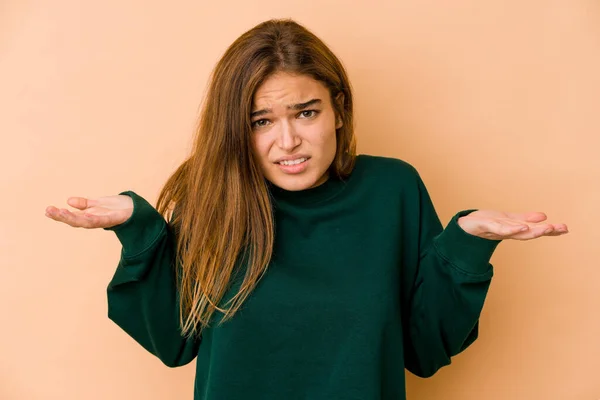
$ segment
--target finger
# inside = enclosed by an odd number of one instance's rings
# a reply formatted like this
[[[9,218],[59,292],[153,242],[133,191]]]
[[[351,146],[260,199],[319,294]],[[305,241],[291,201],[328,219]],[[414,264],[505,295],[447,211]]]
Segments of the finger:
[[[60,222],[62,222],[63,218],[63,213],[61,212],[65,210],[64,209],[60,209],[56,207],[50,206],[46,208],[45,215],[50,218]]]
[[[564,224],[552,224],[553,229],[555,232],[566,233],[568,232],[568,227]]]
[[[543,234],[550,234],[556,232],[564,233],[568,232],[568,227],[564,224],[541,224],[543,225],[536,226],[535,229]]]
[[[97,202],[93,199],[89,199],[82,197],[71,197],[67,199],[67,204],[68,204],[73,207],[82,210],[95,206]]]
[[[551,233],[544,235],[545,236],[560,236],[565,234],[569,232],[561,231],[556,231],[556,230]]]
[[[506,213],[510,218],[518,220],[535,223],[541,222],[546,220],[547,219],[547,215],[545,213],[541,212],[514,213],[507,213],[509,212]]]
[[[50,214],[57,212],[58,212],[58,208],[57,208],[53,206],[48,206],[45,210],[45,211],[47,215]]]
[[[68,211],[69,213],[69,210],[63,208],[49,207],[46,210],[46,216],[52,217],[54,219],[58,220],[62,220],[65,216]]]
[[[568,233],[569,232],[568,227],[564,224],[554,224],[552,227],[547,229],[544,233],[544,235],[551,236],[557,236]]]
[[[544,236],[560,236],[568,233],[568,227],[564,224],[551,224],[545,223],[543,224],[538,224],[530,225],[529,230],[522,232],[518,232],[513,235],[509,237],[503,237],[506,239],[511,238],[509,239],[521,240],[523,241],[535,239]]]
[[[77,227],[81,226],[77,222],[77,218],[73,213],[68,210],[64,209],[60,209],[57,213],[54,214],[56,220],[64,223],[69,225],[73,227]]]
[[[566,233],[566,231],[562,229],[558,229],[554,225],[550,224],[545,224],[543,225],[537,226],[532,229],[532,232],[534,236],[531,238],[535,238],[543,236],[557,236]]]
[[[560,236],[567,233],[566,231],[554,229],[552,230],[548,229],[541,235],[539,236]]]
[[[92,227],[88,217],[84,217],[83,214],[79,215],[75,213],[65,209],[61,209],[52,215],[53,219],[66,224],[73,227],[81,227],[88,228]]]

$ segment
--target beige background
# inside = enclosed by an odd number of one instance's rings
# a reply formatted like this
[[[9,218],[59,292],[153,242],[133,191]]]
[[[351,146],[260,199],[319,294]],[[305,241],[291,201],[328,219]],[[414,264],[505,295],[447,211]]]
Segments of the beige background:
[[[65,206],[67,196],[102,196],[131,188],[154,203],[161,185],[187,153],[208,74],[227,46],[244,31],[270,17],[294,17],[326,41],[345,63],[355,90],[359,152],[404,158],[420,170],[445,225],[456,211],[472,207],[514,211],[544,210],[553,222],[566,222],[572,232],[565,237],[501,243],[492,261],[497,270],[482,317],[480,340],[430,380],[408,376],[409,400],[490,400],[596,400],[600,398],[600,282],[598,232],[600,190],[600,3],[596,0],[487,0],[358,2],[350,7],[348,1],[158,1],[0,0],[0,130],[2,137],[0,164],[0,265],[2,288],[0,292],[0,399],[148,399],[192,399],[194,365],[172,370],[162,365],[107,319],[105,289],[118,261],[120,246],[113,233],[69,228],[43,217],[46,205]]]

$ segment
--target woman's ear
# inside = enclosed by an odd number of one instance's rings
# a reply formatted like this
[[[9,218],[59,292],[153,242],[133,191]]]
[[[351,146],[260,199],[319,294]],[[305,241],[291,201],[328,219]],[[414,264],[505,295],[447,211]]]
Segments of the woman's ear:
[[[334,107],[334,110],[344,110],[344,102],[345,98],[344,94],[341,90],[336,96],[336,97],[334,101],[336,105],[336,107]],[[343,125],[343,119],[341,114],[337,112],[335,112],[336,116],[336,129],[340,129]]]

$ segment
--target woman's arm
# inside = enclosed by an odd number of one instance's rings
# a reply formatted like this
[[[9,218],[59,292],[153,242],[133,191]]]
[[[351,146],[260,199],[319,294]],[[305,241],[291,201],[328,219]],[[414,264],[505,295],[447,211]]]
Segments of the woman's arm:
[[[457,219],[475,210],[465,210],[455,215],[444,230],[423,182],[418,177],[419,195],[419,239],[418,262],[403,267],[404,292],[403,296],[405,355],[405,367],[419,377],[428,377],[434,374],[437,370],[451,362],[451,357],[461,352],[474,342],[478,335],[479,317],[486,297],[493,273],[493,269],[489,261],[500,240],[488,240],[468,234],[457,223]]]
[[[159,213],[144,199],[132,191],[120,193],[132,197],[134,205],[133,215],[126,222],[105,230],[113,230],[123,246],[118,267],[107,289],[108,303],[108,316],[143,347],[156,356],[167,366],[174,367],[185,365],[196,357],[201,339],[186,339],[181,333],[179,318],[179,298],[175,266],[175,240],[173,230]]]

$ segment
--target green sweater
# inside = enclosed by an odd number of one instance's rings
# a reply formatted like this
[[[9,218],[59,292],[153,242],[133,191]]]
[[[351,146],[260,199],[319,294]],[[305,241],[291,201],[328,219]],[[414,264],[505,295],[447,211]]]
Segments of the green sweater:
[[[146,200],[131,191],[121,192],[132,197],[134,204],[133,216],[122,224],[112,228],[123,246],[119,265],[108,287],[108,316],[140,344],[169,367],[182,366],[197,357],[194,400],[405,400],[405,368],[419,377],[429,377],[472,343],[478,336],[478,321],[492,276],[491,255],[500,241],[484,239],[465,233],[456,222],[458,218],[475,210],[461,211],[443,228],[425,186],[414,167],[399,159],[359,155],[352,175],[344,181],[330,179],[320,186],[300,192],[289,192],[271,185],[276,227],[274,254],[266,274],[236,315],[222,325],[214,323],[204,331],[200,340],[182,339],[178,316],[178,299],[174,273],[174,237],[172,228]],[[229,298],[237,289],[236,283],[224,298]]]

